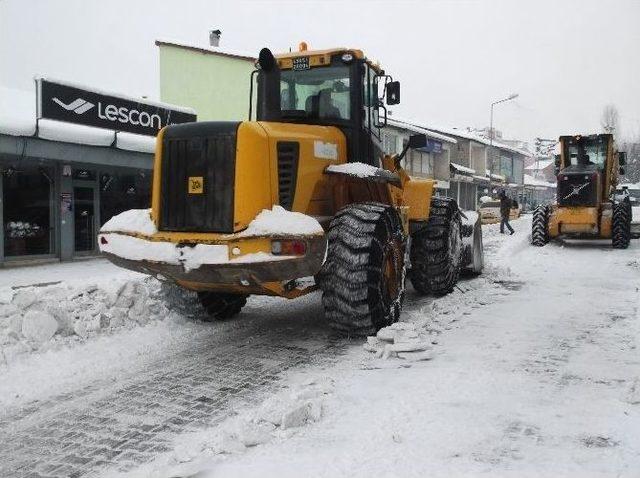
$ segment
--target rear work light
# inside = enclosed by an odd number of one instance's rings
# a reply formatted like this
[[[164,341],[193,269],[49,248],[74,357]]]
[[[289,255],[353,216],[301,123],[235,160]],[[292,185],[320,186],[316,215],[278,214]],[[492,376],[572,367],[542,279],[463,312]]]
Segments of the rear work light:
[[[307,245],[305,241],[295,240],[273,240],[271,243],[271,248],[272,254],[276,255],[301,256],[306,254]]]

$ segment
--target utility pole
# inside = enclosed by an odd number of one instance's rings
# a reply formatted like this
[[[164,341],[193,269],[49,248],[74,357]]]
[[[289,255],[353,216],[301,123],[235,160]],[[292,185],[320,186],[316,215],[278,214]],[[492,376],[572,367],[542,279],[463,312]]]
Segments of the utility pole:
[[[493,138],[494,134],[493,125],[493,114],[494,106],[497,104],[512,100],[518,97],[519,95],[518,93],[514,93],[507,97],[496,101],[491,103],[490,114],[490,127],[489,131],[490,147],[489,149],[490,161],[491,162],[489,172],[489,184],[490,192],[492,189],[492,176],[494,168],[493,147]]]

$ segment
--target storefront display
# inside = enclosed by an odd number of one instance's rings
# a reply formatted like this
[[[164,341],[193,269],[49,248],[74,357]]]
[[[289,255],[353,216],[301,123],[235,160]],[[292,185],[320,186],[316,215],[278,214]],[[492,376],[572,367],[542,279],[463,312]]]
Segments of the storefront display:
[[[50,170],[41,166],[19,164],[19,168],[11,165],[2,170],[3,225],[4,235],[4,253],[5,257],[35,255],[46,255],[52,253],[52,180],[52,174]]]

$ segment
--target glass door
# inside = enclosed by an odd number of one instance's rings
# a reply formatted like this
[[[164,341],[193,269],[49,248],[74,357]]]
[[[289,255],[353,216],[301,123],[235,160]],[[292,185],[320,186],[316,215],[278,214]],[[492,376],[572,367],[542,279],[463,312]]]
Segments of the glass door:
[[[73,198],[74,222],[74,232],[75,244],[74,249],[76,253],[88,253],[96,251],[96,229],[95,206],[95,186],[75,186]]]

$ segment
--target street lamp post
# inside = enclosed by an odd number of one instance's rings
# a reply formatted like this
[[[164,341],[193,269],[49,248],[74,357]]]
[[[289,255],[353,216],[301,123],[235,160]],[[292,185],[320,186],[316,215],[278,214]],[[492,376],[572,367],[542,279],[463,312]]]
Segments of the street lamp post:
[[[492,155],[493,138],[494,134],[493,125],[493,113],[494,105],[515,99],[520,95],[515,93],[507,97],[497,101],[491,103],[490,114],[490,131],[489,129],[490,145],[489,154]],[[492,190],[492,180],[491,175],[493,174],[494,166],[494,159],[491,155],[491,161],[489,173],[489,183],[490,193]]]

